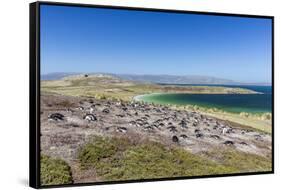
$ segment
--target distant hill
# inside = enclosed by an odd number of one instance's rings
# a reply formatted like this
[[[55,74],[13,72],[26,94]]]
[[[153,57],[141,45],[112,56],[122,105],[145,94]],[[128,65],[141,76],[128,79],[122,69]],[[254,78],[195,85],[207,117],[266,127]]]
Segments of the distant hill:
[[[75,72],[71,73],[57,72],[54,73],[44,74],[41,75],[41,80],[59,80],[65,77],[73,75],[77,75],[81,73],[73,73]]]
[[[86,73],[89,74],[104,74],[113,76],[121,79],[138,82],[147,83],[169,84],[207,84],[212,85],[216,84],[221,85],[271,85],[267,83],[240,83],[232,80],[214,77],[205,76],[189,75],[184,76],[170,75],[143,75],[127,74],[123,74],[101,73]],[[55,73],[45,74],[41,75],[41,80],[58,80],[68,76],[83,74],[86,74],[84,73],[69,73],[57,72],[59,73]]]
[[[128,80],[142,82],[156,83],[169,84],[235,84],[235,82],[231,80],[218,78],[213,77],[201,76],[195,76],[189,75],[185,76],[167,75],[133,75],[125,74],[121,74],[116,76]]]

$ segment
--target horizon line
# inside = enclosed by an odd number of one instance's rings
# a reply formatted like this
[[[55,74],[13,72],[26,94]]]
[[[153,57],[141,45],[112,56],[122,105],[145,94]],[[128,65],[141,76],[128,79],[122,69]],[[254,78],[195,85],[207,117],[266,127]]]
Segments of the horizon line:
[[[159,76],[163,75],[167,76],[184,77],[190,76],[197,77],[206,77],[218,79],[229,80],[230,82],[244,84],[264,84],[273,86],[272,85],[272,81],[268,82],[244,82],[238,81],[231,79],[219,77],[216,77],[208,75],[199,75],[189,74],[185,75],[167,74],[139,74],[133,73],[135,74],[125,73],[119,73],[101,72],[75,72],[69,71],[71,72],[54,72],[44,73],[40,73],[40,76],[44,75],[57,74],[69,74],[73,75],[86,74],[102,74],[119,75],[130,75],[143,76],[148,75],[155,76]]]

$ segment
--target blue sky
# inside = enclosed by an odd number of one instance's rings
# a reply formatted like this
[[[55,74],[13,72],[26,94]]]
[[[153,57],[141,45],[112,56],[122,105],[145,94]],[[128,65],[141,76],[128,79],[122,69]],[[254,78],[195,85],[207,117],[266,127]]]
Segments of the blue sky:
[[[235,80],[239,82],[271,82],[271,19],[216,16],[208,15],[182,14],[120,10],[103,9],[46,5],[41,5],[41,74],[56,72],[98,72],[132,74],[157,74],[210,76]]]

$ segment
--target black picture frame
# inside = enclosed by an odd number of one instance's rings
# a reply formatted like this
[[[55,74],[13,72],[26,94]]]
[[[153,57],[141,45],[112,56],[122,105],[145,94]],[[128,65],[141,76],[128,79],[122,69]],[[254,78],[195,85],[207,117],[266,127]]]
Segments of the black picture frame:
[[[150,8],[132,7],[120,6],[98,5],[87,4],[69,3],[64,3],[40,1],[29,4],[30,17],[29,21],[30,55],[30,75],[29,88],[30,86],[29,97],[30,106],[29,119],[30,124],[29,131],[29,183],[30,187],[37,188],[69,187],[72,186],[85,186],[92,185],[111,184],[132,183],[139,182],[160,181],[167,180],[179,180],[186,179],[205,178],[238,176],[267,174],[274,174],[274,16],[253,15],[211,12],[190,11],[184,10],[174,10]],[[42,186],[40,183],[40,5],[70,6],[74,7],[102,8],[107,9],[128,10],[141,11],[164,12],[174,13],[193,14],[205,15],[228,16],[234,17],[257,18],[263,18],[270,19],[272,24],[272,49],[271,55],[272,55],[272,102],[272,170],[264,172],[251,172],[234,174],[212,175],[201,176],[183,177],[164,178],[156,179],[131,180],[121,181],[99,182],[74,184]]]

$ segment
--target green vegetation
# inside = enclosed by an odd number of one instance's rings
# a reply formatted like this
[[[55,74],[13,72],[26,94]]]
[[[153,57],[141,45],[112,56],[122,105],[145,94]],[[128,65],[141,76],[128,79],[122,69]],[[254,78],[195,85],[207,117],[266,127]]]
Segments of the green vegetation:
[[[172,107],[180,108],[193,111],[198,111],[212,113],[225,113],[233,115],[238,115],[241,117],[246,118],[259,120],[264,121],[270,121],[271,124],[272,115],[270,112],[262,113],[257,113],[239,112],[241,113],[228,112],[221,109],[215,108],[211,108],[203,107],[196,105],[187,105],[183,106],[177,105],[179,106],[169,105]]]
[[[68,184],[72,183],[72,177],[70,168],[66,162],[60,159],[55,159],[45,155],[41,155],[40,163],[41,167],[41,176],[40,174],[41,180],[41,185],[51,185]]]
[[[41,88],[42,92],[56,93],[62,95],[92,97],[99,97],[103,99],[120,99],[126,101],[132,101],[134,97],[141,94],[158,93],[166,93],[170,92],[177,93],[184,93],[219,94],[234,94],[232,93],[246,94],[257,93],[248,89],[238,88],[221,87],[211,86],[187,86],[161,85],[153,84],[137,83],[129,81],[125,81],[114,77],[105,75],[101,76],[97,75],[91,75],[87,77],[77,75],[79,76],[73,76],[67,77],[61,80],[47,81],[41,81]]]
[[[227,149],[213,150],[208,152],[204,152],[202,155],[205,157],[212,159],[225,166],[233,169],[239,172],[250,172],[267,171],[271,171],[272,166],[271,159],[271,155],[268,155],[268,157],[264,157],[253,154],[251,154],[243,152],[238,152],[237,150],[230,148],[231,149]]]
[[[179,105],[169,105],[169,107],[176,110],[180,110],[193,111],[199,112],[205,115],[208,115],[220,119],[236,123],[241,125],[241,127],[252,128],[268,133],[271,133],[271,128],[272,118],[271,113],[249,113],[243,112],[239,114],[235,113],[227,112],[223,110],[214,108],[208,108],[202,107],[195,105],[187,105],[183,106]]]
[[[271,165],[270,160],[256,155],[252,155],[235,151],[231,152],[223,152],[217,159],[211,158],[213,153],[205,154],[201,156],[195,155],[184,150],[184,149],[173,147],[167,147],[159,143],[148,141],[140,143],[133,142],[127,139],[121,138],[104,138],[95,136],[92,141],[91,141],[82,148],[79,153],[79,158],[82,169],[94,168],[99,176],[104,180],[122,180],[145,179],[169,177],[208,175],[244,172],[249,171],[269,171]]]
[[[250,94],[256,92],[241,88],[234,88],[210,86],[181,86],[149,84],[130,82],[132,81],[125,81],[111,76],[103,75],[91,75],[87,77],[83,75],[76,76],[67,77],[61,80],[45,81],[41,81],[41,94],[57,94],[70,96],[89,97],[94,97],[97,99],[102,99],[124,101],[132,101],[134,97],[141,94],[160,93],[179,93],[223,94],[231,94],[235,93],[242,94]],[[240,114],[227,112],[213,108],[205,108],[191,105],[189,106],[169,106],[172,107],[176,107],[176,109],[182,109],[201,112],[208,115],[216,117],[220,119],[232,121],[244,125],[250,126],[266,132],[271,132],[271,114],[267,113],[262,115],[256,114],[242,113]]]
[[[250,94],[255,92],[247,89],[210,86],[181,86],[149,84],[129,82],[111,76],[103,75],[104,76],[92,75],[86,77],[78,75],[79,76],[73,76],[67,77],[61,80],[47,81],[41,81],[41,90],[42,94],[46,93],[50,94],[50,93],[70,96],[87,97],[94,97],[97,99],[102,99],[124,101],[132,101],[135,96],[143,94],[158,93],[171,93],[216,94]],[[230,121],[255,128],[266,132],[271,133],[271,113],[260,114],[242,113],[240,114],[227,112],[213,108],[207,108],[189,105],[190,106],[174,106],[170,105],[170,107],[177,109],[181,109],[200,112],[221,119]]]

